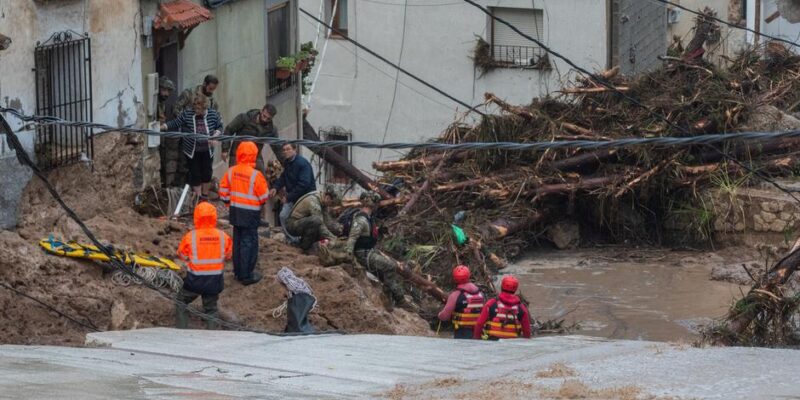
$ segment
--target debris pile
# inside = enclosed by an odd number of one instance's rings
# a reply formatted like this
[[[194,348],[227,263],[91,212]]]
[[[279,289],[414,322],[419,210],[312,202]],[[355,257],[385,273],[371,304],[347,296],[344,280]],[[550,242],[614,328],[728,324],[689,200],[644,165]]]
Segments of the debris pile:
[[[395,208],[384,223],[392,233],[383,240],[384,249],[401,259],[409,259],[419,273],[426,274],[442,286],[451,287],[448,270],[457,263],[468,263],[481,274],[485,285],[491,287],[492,272],[503,267],[503,258],[512,258],[544,238],[560,246],[575,246],[575,236],[586,231],[601,232],[606,240],[663,243],[664,224],[705,189],[731,181],[744,185],[761,181],[762,177],[787,175],[797,168],[798,139],[786,139],[755,142],[663,148],[644,146],[602,150],[580,149],[534,151],[414,151],[400,161],[374,163],[374,167],[384,174],[382,182],[404,187],[397,196],[382,203]],[[724,69],[704,62],[701,57],[665,57],[664,68],[632,79],[618,75],[618,68],[577,79],[573,86],[564,88],[559,97],[542,99],[525,106],[512,105],[487,92],[486,104],[499,108],[497,115],[487,115],[473,126],[457,121],[437,140],[443,143],[493,142],[533,142],[571,140],[605,141],[622,138],[681,136],[773,129],[800,104],[800,57],[779,45],[772,43],[743,52]],[[461,246],[451,224],[464,230],[470,240]],[[764,110],[775,110],[765,122]],[[620,92],[638,101],[640,106],[623,97]],[[601,82],[611,83],[617,90],[606,88]],[[454,223],[455,214],[464,219]]]

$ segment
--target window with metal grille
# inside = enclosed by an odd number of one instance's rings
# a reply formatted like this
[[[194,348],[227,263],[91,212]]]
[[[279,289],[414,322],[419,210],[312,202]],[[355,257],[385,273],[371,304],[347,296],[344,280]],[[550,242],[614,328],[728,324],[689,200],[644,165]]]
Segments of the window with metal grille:
[[[351,132],[339,127],[333,127],[329,129],[321,131],[325,140],[332,141],[350,141],[352,136]],[[330,164],[327,164],[326,171],[326,178],[329,183],[338,183],[345,184],[349,183],[350,179],[344,172]],[[332,147],[332,150],[344,158],[347,162],[351,162],[351,147],[347,146]]]
[[[289,1],[275,6],[268,10],[267,26],[268,32],[268,69],[267,73],[268,81],[268,96],[272,96],[290,88],[295,84],[296,77],[296,73],[292,72],[288,77],[282,77],[276,66],[277,60],[282,57],[291,55],[291,43],[290,41],[291,35],[290,12]]]
[[[37,115],[52,116],[71,121],[93,121],[92,106],[91,42],[88,36],[70,32],[62,32],[53,35],[45,43],[37,43],[35,50],[35,72]],[[91,130],[86,128],[51,125],[37,127],[35,151],[40,168],[49,169],[78,162],[91,160],[93,156],[93,140]]]
[[[497,66],[520,67],[535,67],[546,53],[533,42],[515,32],[508,26],[491,18],[492,57]],[[491,9],[494,16],[504,20],[529,36],[541,41],[544,36],[544,24],[543,11],[538,9],[508,8],[495,7]]]

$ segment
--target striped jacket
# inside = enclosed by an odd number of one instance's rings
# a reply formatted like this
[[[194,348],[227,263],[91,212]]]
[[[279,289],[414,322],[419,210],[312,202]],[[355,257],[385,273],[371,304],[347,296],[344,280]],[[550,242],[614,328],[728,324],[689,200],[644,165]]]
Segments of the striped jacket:
[[[206,113],[204,117],[206,126],[205,132],[198,132],[195,122],[195,112],[193,108],[188,108],[183,111],[173,120],[166,122],[167,127],[170,132],[179,129],[183,132],[197,133],[202,134],[211,134],[216,130],[223,131],[223,123],[221,115],[215,109],[207,109]],[[198,140],[203,141],[207,141],[207,139],[198,139],[190,137],[184,137],[182,140],[182,149],[186,157],[193,158]],[[209,150],[213,159],[213,152],[209,145]]]

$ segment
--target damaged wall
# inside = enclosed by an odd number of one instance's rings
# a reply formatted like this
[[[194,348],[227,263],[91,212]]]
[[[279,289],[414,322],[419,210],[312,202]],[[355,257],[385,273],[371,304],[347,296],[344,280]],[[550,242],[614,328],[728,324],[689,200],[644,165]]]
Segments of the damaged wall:
[[[347,19],[349,36],[462,101],[472,104],[482,103],[484,92],[491,92],[511,103],[526,104],[535,98],[560,88],[560,82],[570,75],[570,66],[550,58],[555,63],[552,71],[516,68],[496,68],[480,79],[471,59],[477,36],[489,38],[491,23],[481,11],[466,3],[402,7],[402,3],[389,5],[378,2],[349,1]],[[416,142],[435,137],[454,120],[456,110],[465,111],[462,107],[394,69],[344,40],[331,38],[323,63],[323,69],[316,84],[309,121],[320,131],[339,126],[352,131],[352,140]],[[602,70],[606,68],[608,47],[606,2],[591,0],[553,0],[535,2],[535,8],[543,11],[543,41],[587,69]],[[395,151],[370,151],[352,150],[352,158],[356,167],[371,172],[371,163],[379,159],[396,159],[403,154]],[[317,35],[317,23],[306,16],[300,15],[301,42],[314,40]],[[484,6],[530,9],[532,4],[529,0],[480,1]],[[300,7],[316,14],[320,8],[320,0],[300,0]],[[322,52],[324,37],[320,35],[318,50]]]
[[[95,121],[114,126],[135,125],[139,118],[142,97],[141,68],[141,57],[139,43],[138,2],[109,0],[66,0],[55,2],[48,2],[29,0],[6,0],[0,3],[0,27],[14,41],[10,48],[0,53],[0,104],[20,110],[27,115],[36,113],[36,102],[34,64],[34,52],[37,42],[45,43],[54,33],[69,30],[79,33],[88,32],[91,38],[93,112]],[[16,162],[7,146],[0,146],[0,167],[4,173],[0,175],[0,187],[13,187],[22,189],[30,178],[30,173]],[[13,215],[14,219],[5,217],[0,220],[0,228],[14,227],[19,199],[17,194],[16,198],[4,199],[0,203],[3,215]],[[33,153],[35,132],[26,131],[18,133],[27,151]],[[8,122],[15,131],[23,127],[21,122],[9,117]]]
[[[733,57],[747,45],[745,31],[720,24],[720,41],[705,45],[706,53],[705,58],[717,64],[725,63],[725,57]],[[707,7],[715,11],[717,18],[745,27],[746,23],[746,13],[744,0],[674,0],[679,4],[693,10],[699,11]],[[680,38],[684,46],[688,45],[693,37],[696,15],[676,8],[677,20],[668,25],[668,44],[672,43],[674,35]]]
[[[761,21],[760,26],[763,33],[785,39],[796,43],[800,37],[800,23],[793,23],[789,21],[783,15],[768,22],[766,20],[779,11],[777,0],[762,0]],[[793,1],[787,1],[786,4],[782,4],[782,8],[787,8],[792,9],[789,3],[797,3]],[[798,52],[798,48],[794,46],[791,50]],[[795,14],[790,14],[788,18],[793,18]],[[766,39],[761,38],[760,43]]]

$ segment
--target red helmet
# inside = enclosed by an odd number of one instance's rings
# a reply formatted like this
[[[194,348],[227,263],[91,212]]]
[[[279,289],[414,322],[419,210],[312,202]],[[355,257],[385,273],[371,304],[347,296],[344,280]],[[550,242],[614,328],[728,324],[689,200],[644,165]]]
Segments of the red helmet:
[[[506,292],[515,293],[519,286],[519,282],[517,278],[511,275],[508,275],[502,278],[501,285],[501,289]]]
[[[456,284],[462,284],[470,282],[470,272],[468,267],[464,265],[458,265],[453,269],[452,273],[453,279]]]

